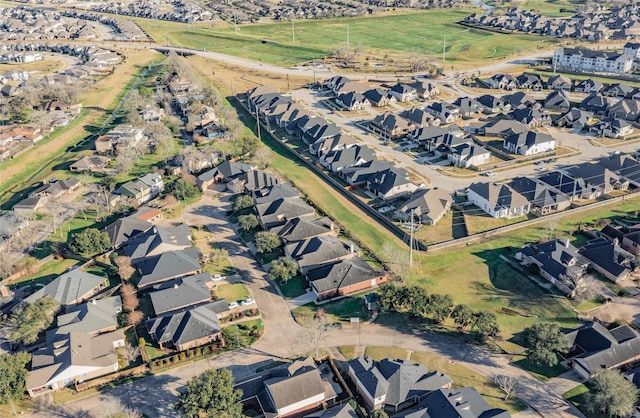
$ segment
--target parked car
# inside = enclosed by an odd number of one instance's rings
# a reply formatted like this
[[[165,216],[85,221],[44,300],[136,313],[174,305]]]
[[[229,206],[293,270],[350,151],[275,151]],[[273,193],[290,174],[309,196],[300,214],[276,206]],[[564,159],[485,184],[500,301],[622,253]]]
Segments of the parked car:
[[[253,298],[249,298],[240,302],[240,306],[247,306],[253,304],[255,304],[255,300]]]
[[[230,302],[228,306],[229,306],[229,309],[234,309],[239,307],[237,306],[239,306],[237,302]]]
[[[218,281],[225,280],[226,278],[226,276],[223,276],[219,274],[216,274],[212,276],[212,281]]]
[[[487,171],[485,174],[485,176],[490,177],[494,176],[497,174],[493,171]]]

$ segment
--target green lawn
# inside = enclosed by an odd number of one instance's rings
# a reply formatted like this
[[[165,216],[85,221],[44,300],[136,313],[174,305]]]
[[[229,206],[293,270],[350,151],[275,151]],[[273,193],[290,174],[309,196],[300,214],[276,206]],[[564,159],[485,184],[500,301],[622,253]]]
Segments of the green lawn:
[[[381,63],[392,58],[397,65],[399,60],[407,60],[407,52],[418,54],[440,61],[442,56],[443,37],[446,37],[447,65],[461,64],[467,65],[481,60],[485,62],[495,58],[507,56],[517,51],[535,50],[539,46],[552,46],[548,41],[539,37],[513,34],[508,35],[467,28],[456,23],[480,9],[449,9],[400,11],[372,16],[351,18],[299,20],[295,22],[295,42],[292,42],[291,22],[282,22],[241,25],[237,34],[232,26],[225,24],[210,24],[194,26],[156,21],[143,20],[141,24],[157,42],[208,50],[278,65],[291,65],[316,59],[324,59],[332,49],[347,46],[347,31],[351,48],[360,47],[360,59]],[[263,44],[263,40],[272,41]]]
[[[542,366],[535,365],[530,362],[523,356],[514,356],[513,360],[512,358],[513,363],[530,373],[537,378],[543,381],[548,380],[554,377],[558,376],[567,370],[559,363],[552,367]],[[562,361],[561,360],[558,356],[558,361]]]
[[[339,348],[338,346],[338,351],[348,360],[355,358],[355,346],[340,346]]]
[[[238,283],[234,283],[230,284],[225,284],[217,286],[213,291],[217,299],[224,298],[229,302],[233,302],[246,299],[251,297],[249,292],[247,288],[244,284]]]
[[[408,356],[408,350],[401,348],[397,347],[375,346],[366,347],[365,352],[365,357],[369,357],[374,360],[379,361],[385,358],[407,360]]]
[[[361,322],[369,318],[369,314],[364,305],[363,296],[357,296],[353,297],[347,297],[340,300],[319,305],[312,303],[295,308],[292,312],[295,318],[299,323],[303,323],[307,320],[313,317],[314,313],[320,308],[326,313],[329,322],[349,322],[351,317],[359,317]]]
[[[588,384],[581,384],[572,389],[568,391],[563,395],[565,399],[575,406],[588,418],[611,418],[605,414],[595,413],[591,413],[587,412],[587,407],[588,403],[587,396],[590,390]]]
[[[518,412],[526,409],[526,405],[518,398],[510,398],[507,402],[503,401],[504,393],[487,377],[456,363],[434,354],[419,352],[414,352],[411,356],[411,361],[425,365],[429,370],[433,371],[437,370],[446,374],[453,380],[454,387],[475,387],[483,396],[491,406],[498,408],[503,408],[512,413]]]
[[[18,283],[22,286],[38,283],[46,284],[54,279],[58,276],[66,271],[71,267],[79,263],[77,260],[69,259],[64,259],[60,260],[55,258],[41,266],[36,274],[17,280],[11,287],[13,287]]]
[[[227,345],[227,348],[231,349],[235,348],[248,347],[257,341],[258,337],[252,334],[251,336],[253,327],[259,330],[265,330],[261,319],[257,319],[229,326],[224,328],[224,332]]]
[[[285,298],[290,299],[300,296],[306,293],[307,284],[305,279],[302,275],[298,275],[288,280],[284,285],[279,279],[277,282]]]

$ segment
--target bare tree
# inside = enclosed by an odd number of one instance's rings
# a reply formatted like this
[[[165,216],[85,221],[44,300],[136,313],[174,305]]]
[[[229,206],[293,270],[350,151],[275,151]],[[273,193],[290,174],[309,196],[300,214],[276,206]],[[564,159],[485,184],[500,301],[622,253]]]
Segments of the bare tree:
[[[129,325],[134,327],[138,325],[144,318],[144,314],[142,311],[138,310],[132,310],[134,311],[129,311],[126,317],[127,323]]]
[[[130,407],[125,405],[118,399],[109,395],[102,399],[100,411],[93,415],[96,418],[142,418],[142,413]]]
[[[507,401],[511,395],[513,395],[518,387],[519,383],[517,376],[501,375],[496,375],[494,379],[495,384],[505,393],[504,401]]]
[[[117,256],[114,261],[118,268],[118,274],[122,280],[127,281],[132,277],[136,270],[132,265],[130,257],[124,256]]]
[[[404,279],[404,275],[409,268],[409,257],[408,250],[400,248],[392,243],[387,242],[383,244],[383,253],[386,257],[386,261],[390,264],[391,270],[395,272],[400,278]]]
[[[122,299],[123,309],[128,312],[132,312],[138,308],[139,304],[139,300],[136,294],[136,291],[134,286],[128,283],[122,285],[120,290]]]
[[[116,158],[116,169],[119,175],[126,175],[130,172],[134,165],[137,156],[137,152],[135,149],[127,147],[119,152]]]
[[[125,356],[129,362],[134,362],[141,354],[141,350],[139,346],[135,346],[129,343],[126,343],[124,347]]]
[[[573,297],[576,303],[580,303],[586,301],[595,299],[600,293],[599,290],[601,283],[592,275],[588,274],[586,275],[582,275],[580,279],[575,286],[574,293]]]
[[[326,315],[320,315],[316,314],[313,318],[306,320],[303,324],[307,339],[313,350],[315,358],[318,358],[320,346],[327,337],[331,329],[331,328]]]
[[[273,154],[271,150],[265,146],[260,146],[253,152],[253,158],[261,168],[265,169],[269,167],[271,162],[273,158]]]

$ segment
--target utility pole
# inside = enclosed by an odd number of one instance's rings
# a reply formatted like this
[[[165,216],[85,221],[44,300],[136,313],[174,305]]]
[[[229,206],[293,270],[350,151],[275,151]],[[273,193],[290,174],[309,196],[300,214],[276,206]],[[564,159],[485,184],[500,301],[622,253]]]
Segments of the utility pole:
[[[258,139],[261,140],[261,135],[260,126],[259,115],[257,107],[256,108],[256,117],[257,133]]]
[[[347,24],[347,50],[350,50],[350,31],[349,24]]]
[[[292,25],[292,42],[295,43],[295,27],[294,20],[293,17],[291,21]]]
[[[443,64],[445,62],[446,46],[446,35],[443,35],[443,45],[442,56],[442,60]]]
[[[410,251],[409,268],[412,268],[413,260],[413,242],[414,222],[414,209],[412,209],[410,214],[411,218],[410,235]]]
[[[234,24],[235,32],[237,35],[238,31],[237,22],[237,18],[235,14],[234,15]]]

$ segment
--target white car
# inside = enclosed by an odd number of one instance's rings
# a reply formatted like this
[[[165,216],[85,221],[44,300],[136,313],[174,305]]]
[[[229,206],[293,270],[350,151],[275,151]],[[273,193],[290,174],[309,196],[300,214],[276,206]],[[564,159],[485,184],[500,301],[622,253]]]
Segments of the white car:
[[[493,171],[489,171],[484,174],[488,177],[496,176],[495,175],[497,174]]]
[[[212,276],[212,281],[218,281],[225,280],[226,278],[226,276],[223,276],[219,274],[214,274],[216,275]]]
[[[255,304],[255,300],[252,298],[248,298],[248,299],[241,301],[240,304],[242,306],[247,306],[253,304]]]
[[[236,302],[232,302],[228,304],[229,308],[229,309],[233,309],[238,308],[238,303]]]

